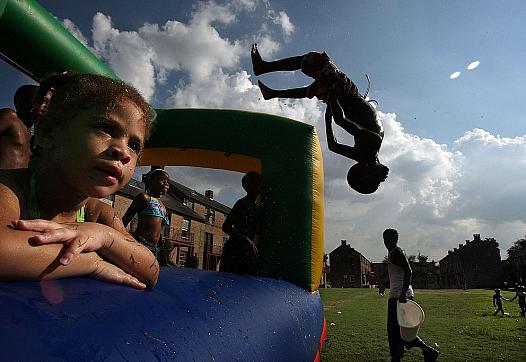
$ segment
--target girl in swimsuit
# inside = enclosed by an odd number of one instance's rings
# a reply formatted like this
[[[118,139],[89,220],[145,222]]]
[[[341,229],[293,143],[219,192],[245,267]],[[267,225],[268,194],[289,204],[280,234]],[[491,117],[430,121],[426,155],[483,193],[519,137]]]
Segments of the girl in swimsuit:
[[[154,255],[127,232],[120,218],[112,207],[98,200],[114,193],[128,183],[148,136],[154,117],[154,112],[136,90],[125,83],[101,76],[68,72],[58,75],[54,75],[42,81],[40,89],[54,89],[46,111],[39,119],[35,141],[39,153],[28,169],[0,171],[0,197],[2,204],[0,211],[0,280],[38,280],[85,276],[139,288],[155,285],[160,270]]]
[[[149,248],[158,258],[163,259],[163,255],[161,255],[162,235],[163,226],[169,226],[169,218],[168,218],[165,205],[161,202],[161,196],[168,191],[170,178],[167,172],[162,169],[155,169],[148,174],[146,182],[146,193],[141,193],[136,196],[128,209],[122,219],[126,227],[137,213],[138,215],[138,222],[137,227],[133,234],[135,238]],[[166,264],[166,260],[162,260],[162,264]]]

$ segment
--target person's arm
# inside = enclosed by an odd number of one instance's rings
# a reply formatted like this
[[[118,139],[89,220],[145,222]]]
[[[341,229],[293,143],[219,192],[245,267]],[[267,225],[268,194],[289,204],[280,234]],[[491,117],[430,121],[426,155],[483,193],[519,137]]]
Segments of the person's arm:
[[[134,199],[122,218],[122,222],[124,226],[128,226],[128,225],[135,215],[146,207],[148,202],[147,195],[143,193],[142,193],[138,195],[134,198]]]
[[[154,286],[158,280],[159,272],[159,265],[157,260],[151,251],[142,244],[137,242],[127,230],[117,212],[114,208],[96,199],[90,199],[86,205],[88,214],[92,213],[97,216],[95,222],[106,225],[116,230],[118,238],[116,240],[123,238],[127,242],[123,244],[117,242],[113,244],[112,248],[99,250],[99,254],[118,265],[126,271],[144,281],[149,286]]]
[[[493,298],[493,306],[496,307],[496,295],[494,295]]]
[[[0,182],[0,199],[2,199],[2,208],[0,208],[0,280],[33,280],[56,279],[83,276],[92,277],[114,283],[123,284],[138,288],[145,288],[144,284],[118,267],[105,261],[96,253],[92,252],[83,254],[68,265],[61,264],[60,260],[67,249],[59,244],[36,246],[31,241],[40,232],[17,230],[14,221],[20,218],[21,211],[19,207],[20,203],[18,195],[22,194],[21,190],[15,191]]]
[[[16,112],[12,110],[7,108],[2,108],[4,109],[0,109],[0,135],[2,135],[6,132],[12,127],[13,127],[13,123],[16,119],[17,117]]]
[[[404,277],[402,289],[399,299],[400,303],[404,303],[407,301],[406,294],[408,289],[411,282],[412,272],[410,265],[407,259],[403,253],[400,248],[395,248],[391,253],[390,259],[392,263],[402,268],[404,272]]]
[[[357,156],[354,147],[349,146],[338,143],[334,134],[332,126],[332,121],[333,113],[332,115],[330,104],[328,104],[326,109],[325,116],[326,135],[327,139],[328,149],[331,151],[351,159],[356,160]]]

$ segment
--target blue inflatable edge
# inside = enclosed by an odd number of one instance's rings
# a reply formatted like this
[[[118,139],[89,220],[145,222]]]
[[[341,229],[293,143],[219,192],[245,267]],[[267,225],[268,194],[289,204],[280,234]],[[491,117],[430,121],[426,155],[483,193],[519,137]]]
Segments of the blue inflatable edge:
[[[311,293],[288,282],[266,278],[205,271],[194,269],[162,268],[158,285],[153,289],[141,290],[85,278],[76,278],[42,282],[0,282],[0,355],[2,360],[89,361],[140,361],[163,360],[198,361],[313,361],[318,351],[324,320],[322,303],[318,292]]]

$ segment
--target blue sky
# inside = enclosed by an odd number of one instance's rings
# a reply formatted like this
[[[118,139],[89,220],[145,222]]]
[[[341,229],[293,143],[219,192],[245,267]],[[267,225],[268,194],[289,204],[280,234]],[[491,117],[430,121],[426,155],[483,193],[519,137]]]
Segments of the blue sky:
[[[76,2],[55,0],[39,2],[82,39],[123,78],[138,87],[155,107],[237,108],[279,114],[318,126],[323,147],[326,179],[326,251],[330,251],[344,238],[371,260],[380,260],[384,254],[380,233],[388,226],[400,229],[402,245],[410,255],[420,252],[437,260],[474,233],[496,238],[501,244],[502,256],[512,242],[526,235],[526,182],[525,73],[526,38],[523,22],[526,17],[526,4],[521,1],[496,2],[492,1],[272,1],[238,0],[209,2],[187,1],[102,1]],[[363,92],[367,86],[365,73],[371,78],[370,97],[376,99],[386,134],[380,157],[391,169],[390,178],[374,196],[362,196],[349,189],[344,179],[351,162],[329,152],[326,147],[322,120],[324,105],[315,101],[260,100],[249,58],[250,43],[258,41],[263,56],[270,59],[301,54],[311,50],[325,50],[340,68],[354,80]],[[199,190],[214,189],[218,200],[231,204],[240,195],[238,174],[178,168],[173,170],[173,177]],[[28,80],[0,63],[0,75],[4,85],[0,94],[0,107],[12,107],[11,98],[16,87]],[[262,80],[276,88],[304,85],[311,81],[300,73],[282,73],[262,76]],[[352,144],[352,139],[340,132],[337,138]],[[481,62],[477,68],[468,71],[467,65],[475,61]],[[462,72],[457,79],[449,79],[455,71]]]

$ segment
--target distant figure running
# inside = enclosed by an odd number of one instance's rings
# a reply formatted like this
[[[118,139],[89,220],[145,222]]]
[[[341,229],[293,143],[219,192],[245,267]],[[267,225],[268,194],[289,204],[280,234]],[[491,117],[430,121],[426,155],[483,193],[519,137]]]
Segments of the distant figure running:
[[[349,169],[347,180],[350,187],[363,194],[370,194],[375,192],[379,186],[388,176],[389,168],[379,162],[378,156],[384,135],[383,125],[377,117],[374,107],[359,92],[357,87],[344,73],[339,70],[326,53],[310,52],[300,56],[296,56],[274,61],[264,61],[258,51],[257,45],[253,44],[251,54],[254,74],[257,76],[265,73],[277,71],[291,71],[300,70],[315,81],[309,86],[282,90],[273,90],[258,80],[259,86],[264,99],[280,98],[311,98],[316,97],[326,103],[327,107],[325,116],[327,137],[329,150],[358,162]],[[355,146],[342,145],[337,142],[332,129],[332,121],[333,117],[336,124],[343,128],[354,137]]]
[[[521,314],[522,318],[526,316],[526,292],[524,286],[519,286],[517,288],[515,296],[510,300],[510,302],[518,298],[518,303],[521,310],[520,314]]]
[[[504,315],[505,313],[502,306],[502,300],[504,300],[508,301],[508,299],[502,296],[499,288],[497,288],[495,289],[495,293],[493,296],[493,306],[496,307],[497,307],[497,309],[494,314],[495,315],[497,315],[499,311]]]

